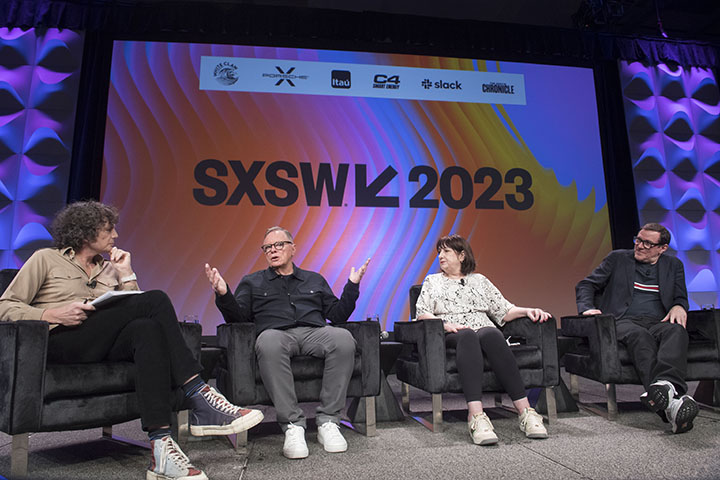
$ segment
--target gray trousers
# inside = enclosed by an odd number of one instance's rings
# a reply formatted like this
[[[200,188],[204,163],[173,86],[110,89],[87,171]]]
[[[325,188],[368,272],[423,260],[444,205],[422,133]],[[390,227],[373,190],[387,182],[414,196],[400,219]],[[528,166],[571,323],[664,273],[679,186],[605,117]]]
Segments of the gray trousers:
[[[269,329],[262,332],[256,339],[256,352],[261,378],[276,410],[278,423],[285,431],[289,422],[306,428],[306,419],[302,410],[298,404],[291,367],[291,357],[301,355],[306,355],[325,359],[320,399],[320,404],[316,410],[316,421],[319,426],[329,421],[339,423],[340,414],[345,405],[347,389],[353,370],[356,343],[350,332],[344,329],[330,326],[320,327],[310,327],[302,326],[285,330]]]

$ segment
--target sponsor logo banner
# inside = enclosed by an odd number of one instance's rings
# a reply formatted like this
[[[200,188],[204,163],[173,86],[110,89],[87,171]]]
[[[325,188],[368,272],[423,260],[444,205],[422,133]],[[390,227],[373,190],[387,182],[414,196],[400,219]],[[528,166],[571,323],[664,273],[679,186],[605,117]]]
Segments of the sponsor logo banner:
[[[385,98],[419,100],[526,105],[524,75],[503,73],[359,64],[343,64],[320,62],[232,57],[202,56],[200,70],[200,90],[275,93]]]

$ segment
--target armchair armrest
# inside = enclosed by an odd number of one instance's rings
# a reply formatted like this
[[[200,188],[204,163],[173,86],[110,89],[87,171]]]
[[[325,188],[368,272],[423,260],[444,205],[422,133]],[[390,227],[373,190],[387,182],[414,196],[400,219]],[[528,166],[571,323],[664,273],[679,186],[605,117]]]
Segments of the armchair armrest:
[[[40,426],[49,330],[47,322],[38,320],[24,320],[22,321],[0,322],[0,430],[11,435],[39,430]]]
[[[200,361],[202,333],[202,326],[199,324],[179,322],[180,331],[186,344],[194,356],[195,360]]]
[[[569,316],[561,318],[561,335],[587,339],[589,350],[589,359],[583,363],[583,370],[592,372],[591,378],[595,378],[604,383],[615,383],[621,380],[621,367],[619,358],[617,337],[614,318],[610,315],[603,315],[581,316]],[[565,364],[569,372],[589,376],[581,372],[572,372],[572,357],[577,353],[572,351],[567,353]]]
[[[527,345],[532,345],[538,347],[542,353],[542,359],[544,384],[549,386],[559,384],[559,369],[557,339],[557,327],[556,320],[553,316],[545,322],[533,322],[529,317],[522,317],[506,323],[503,328],[503,332],[506,336],[519,337],[525,338]]]
[[[380,392],[380,326],[379,322],[365,321],[359,322],[352,322],[336,325],[335,326],[346,329],[352,334],[356,342],[361,364],[361,379],[363,392],[368,392],[368,396],[377,396]]]
[[[443,323],[441,319],[426,319],[409,322],[397,322],[394,326],[394,332],[396,341],[406,344],[412,345],[414,355],[417,359],[419,366],[417,382],[404,380],[400,378],[403,374],[401,370],[403,360],[401,356],[398,371],[398,378],[431,393],[439,393],[443,391],[446,378],[445,371],[446,353]]]
[[[720,308],[710,310],[693,310],[688,312],[687,322],[686,327],[689,335],[693,336],[694,334],[702,337],[715,343],[716,347],[720,347]],[[720,348],[714,350],[719,353],[718,361],[720,361]]]
[[[250,322],[220,324],[217,329],[218,345],[225,350],[225,361],[219,370],[217,381],[220,389],[232,403],[245,405],[254,403],[256,370],[255,347],[256,337],[255,324]]]

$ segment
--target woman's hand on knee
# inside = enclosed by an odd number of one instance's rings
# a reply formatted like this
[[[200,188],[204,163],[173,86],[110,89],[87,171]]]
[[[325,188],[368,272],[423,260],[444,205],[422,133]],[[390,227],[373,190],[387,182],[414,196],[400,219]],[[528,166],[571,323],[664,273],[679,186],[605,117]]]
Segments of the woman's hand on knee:
[[[445,332],[452,333],[457,333],[459,329],[460,330],[470,328],[456,323],[448,322],[443,322],[443,324]]]
[[[88,303],[78,302],[74,302],[63,306],[45,310],[41,316],[41,320],[47,321],[49,323],[58,324],[68,326],[75,326],[80,325],[83,321],[87,319],[88,313],[95,310],[94,306]]]

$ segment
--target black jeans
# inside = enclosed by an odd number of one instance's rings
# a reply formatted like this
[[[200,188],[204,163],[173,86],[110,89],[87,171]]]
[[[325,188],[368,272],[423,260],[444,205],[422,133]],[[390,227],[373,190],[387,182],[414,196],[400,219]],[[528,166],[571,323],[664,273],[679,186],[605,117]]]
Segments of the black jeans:
[[[155,290],[119,299],[113,304],[91,313],[81,325],[72,327],[59,326],[50,331],[48,346],[48,361],[56,363],[87,363],[103,361],[132,361],[135,365],[135,385],[141,412],[141,421],[144,430],[170,424],[171,413],[180,409],[183,401],[181,387],[188,379],[203,370],[188,348],[182,336],[174,309],[168,297],[164,292]]]
[[[514,356],[505,340],[504,336],[498,328],[485,327],[475,331],[468,329],[463,329],[446,335],[446,347],[456,348],[456,363],[464,395],[467,402],[482,400],[482,384],[484,368],[483,352],[500,383],[514,402],[526,396],[525,388]]]
[[[646,390],[654,382],[660,380],[666,380],[671,382],[680,396],[688,391],[685,379],[687,365],[688,335],[686,330],[682,325],[664,322],[651,318],[635,318],[620,319],[616,323],[616,329],[618,341],[625,345],[635,368]]]

